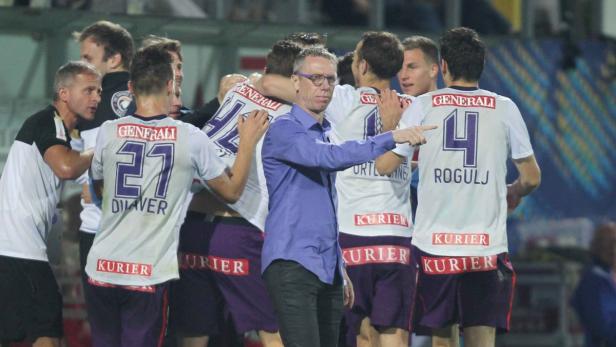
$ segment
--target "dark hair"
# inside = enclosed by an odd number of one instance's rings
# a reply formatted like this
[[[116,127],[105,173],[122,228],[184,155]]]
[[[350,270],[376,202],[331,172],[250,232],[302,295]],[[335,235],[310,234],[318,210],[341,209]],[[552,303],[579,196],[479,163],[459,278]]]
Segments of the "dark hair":
[[[484,66],[486,49],[485,45],[480,39],[477,33],[472,29],[462,27],[458,27],[447,31],[440,39],[440,51],[441,57],[447,64],[449,72],[454,80],[463,79],[467,81],[478,81],[481,76]]]
[[[134,51],[134,46],[132,36],[126,29],[119,25],[108,21],[99,21],[87,26],[81,33],[74,33],[75,37],[80,43],[89,38],[96,43],[104,47],[104,54],[103,59],[106,60],[115,54],[119,53],[121,55],[123,67],[127,69],[130,67]]]
[[[180,61],[184,61],[181,52],[181,42],[177,40],[159,36],[153,35],[149,35],[143,39],[142,43],[141,48],[152,46],[157,46],[169,52],[172,52],[177,54]]]
[[[135,56],[130,71],[130,79],[132,84],[133,92],[136,96],[150,95],[159,93],[165,89],[168,81],[173,80],[173,71],[171,66],[172,60],[169,52],[157,46],[150,46],[140,49]]]
[[[284,40],[279,40],[272,47],[266,58],[265,74],[278,74],[289,78],[293,73],[293,65],[296,57],[301,52],[301,48],[292,41]]]
[[[422,36],[412,36],[405,38],[402,42],[405,51],[410,50],[416,49],[420,49],[429,63],[438,64],[438,47],[436,43],[432,39]]]
[[[64,88],[70,86],[76,76],[80,74],[87,74],[95,76],[101,79],[101,74],[97,71],[95,67],[89,63],[82,61],[70,61],[63,65],[56,71],[54,81],[54,93],[53,100],[58,100],[59,96],[59,92],[60,88]]]
[[[339,80],[339,85],[348,85],[355,86],[355,81],[351,67],[353,62],[353,52],[348,52],[343,56],[338,58],[337,72]]]
[[[289,34],[282,40],[292,41],[298,45],[302,48],[306,48],[318,46],[321,47],[325,47],[327,42],[327,34],[322,34],[314,32],[297,32]]]
[[[387,32],[365,32],[361,40],[362,44],[358,54],[358,58],[366,60],[372,72],[378,77],[382,79],[389,79],[396,75],[402,66],[404,57],[403,48],[399,40],[394,34]]]

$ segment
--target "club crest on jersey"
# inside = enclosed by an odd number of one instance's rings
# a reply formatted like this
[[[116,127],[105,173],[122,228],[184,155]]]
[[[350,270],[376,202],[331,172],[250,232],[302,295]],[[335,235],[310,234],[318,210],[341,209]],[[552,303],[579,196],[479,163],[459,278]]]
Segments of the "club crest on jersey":
[[[126,115],[128,108],[132,101],[132,97],[131,93],[127,90],[123,91],[119,91],[113,94],[110,101],[112,110],[118,117],[122,117]]]

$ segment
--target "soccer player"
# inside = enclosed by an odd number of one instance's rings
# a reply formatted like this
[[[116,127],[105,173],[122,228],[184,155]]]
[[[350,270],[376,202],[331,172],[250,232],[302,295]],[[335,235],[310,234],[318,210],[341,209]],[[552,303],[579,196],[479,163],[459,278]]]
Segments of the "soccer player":
[[[132,35],[120,25],[106,21],[98,21],[86,27],[81,32],[73,34],[80,45],[80,59],[93,65],[103,77],[101,101],[93,120],[78,125],[79,134],[83,142],[82,146],[86,150],[94,148],[99,127],[103,122],[125,116],[133,98],[128,90],[129,69],[134,52]],[[82,197],[81,203],[83,208],[80,217],[82,222],[80,226],[79,237],[80,262],[84,283],[84,293],[87,305],[88,291],[84,269],[88,253],[100,224],[101,210],[92,202],[88,180],[87,172],[78,181],[83,184]]]
[[[349,276],[355,287],[355,305],[344,314],[348,328],[347,344],[366,346],[372,345],[391,346],[408,346],[408,334],[412,276],[410,265],[411,209],[410,204],[410,168],[406,158],[388,177],[380,174],[375,161],[358,164],[339,173],[336,180],[338,203],[337,213],[340,235],[340,243]],[[403,60],[403,47],[396,36],[387,32],[366,32],[358,43],[353,55],[352,69],[357,89],[347,85],[335,87],[332,100],[325,112],[325,117],[332,125],[332,142],[337,144],[350,140],[362,140],[395,128],[404,108],[395,93],[388,90],[391,80],[401,68]],[[388,99],[392,99],[394,115],[382,114],[390,111],[385,107],[377,108],[377,103],[383,100],[386,107]],[[405,159],[408,154],[404,148],[400,157]]]
[[[415,97],[437,89],[438,67],[438,48],[435,42],[427,37],[419,36],[411,36],[401,41],[404,48],[404,59],[402,67],[397,75],[399,83],[404,94],[410,95]]]
[[[93,151],[81,153],[71,150],[69,134],[80,120],[93,120],[100,98],[101,76],[92,65],[82,62],[70,62],[59,68],[55,75],[53,103],[30,117],[24,122],[10,150],[0,181],[0,221],[3,226],[0,230],[0,320],[0,342],[27,340],[33,341],[35,347],[51,346],[59,347],[62,334],[62,298],[48,262],[46,251],[46,238],[56,218],[55,212],[62,180],[78,178],[89,167]]]
[[[521,198],[534,190],[540,183],[540,170],[535,159],[525,123],[516,105],[508,98],[477,88],[484,64],[486,48],[475,31],[467,28],[455,28],[446,32],[440,40],[441,70],[446,87],[418,97],[402,117],[401,125],[438,124],[439,130],[426,133],[427,145],[422,146],[419,155],[419,169],[418,206],[412,242],[412,258],[418,272],[411,329],[428,329],[433,337],[433,345],[458,345],[457,329],[453,328],[458,323],[463,330],[465,346],[476,347],[494,346],[496,331],[508,331],[514,279],[514,272],[507,253],[506,225],[507,209],[516,207]],[[510,185],[506,184],[506,162],[510,155],[520,176]]]
[[[195,195],[189,209],[190,213],[182,229],[180,247],[182,266],[180,282],[175,286],[174,304],[179,316],[177,320],[179,333],[190,338],[184,338],[184,346],[204,346],[207,342],[207,336],[216,333],[217,309],[209,284],[208,273],[212,275],[230,312],[237,332],[242,333],[256,329],[264,346],[282,346],[278,330],[278,324],[272,304],[260,274],[263,233],[268,201],[261,160],[261,142],[259,142],[247,185],[239,201],[228,206],[222,204],[212,195],[205,191]],[[203,129],[216,146],[219,157],[229,166],[237,160],[237,119],[254,110],[266,110],[272,120],[290,111],[290,105],[263,96],[260,82],[253,85],[247,81],[234,86],[226,95],[219,110]],[[277,41],[267,56],[265,74],[278,74],[289,78],[293,71],[293,63],[301,48],[289,41]],[[207,259],[207,266],[200,266],[202,259]]]
[[[372,159],[395,147],[395,143],[422,144],[424,139],[422,132],[434,127],[425,126],[393,131],[367,138],[365,141],[350,141],[337,145],[329,143],[330,124],[324,117],[324,112],[331,99],[337,77],[336,72],[337,58],[322,48],[309,48],[303,50],[296,59],[292,79],[298,100],[289,113],[276,119],[263,141],[262,156],[269,197],[269,210],[265,226],[265,239],[262,254],[262,272],[279,319],[281,335],[286,346],[337,346],[339,327],[344,305],[350,308],[353,304],[353,289],[344,269],[344,263],[339,246],[336,213],[335,172]]]
[[[234,202],[240,197],[246,182],[255,146],[267,128],[267,113],[255,111],[240,119],[238,125],[239,140],[237,157],[229,175],[224,163],[217,157],[213,145],[204,133],[193,126],[174,120],[166,115],[176,93],[170,53],[157,47],[146,47],[135,55],[130,73],[130,87],[136,101],[136,114],[104,123],[99,131],[91,170],[98,196],[102,195],[102,223],[89,254],[86,269],[92,289],[91,304],[93,308],[90,318],[94,346],[149,346],[160,345],[165,330],[167,297],[166,290],[168,281],[178,278],[178,263],[177,250],[179,227],[186,212],[186,197],[195,176],[204,181],[223,201]]]

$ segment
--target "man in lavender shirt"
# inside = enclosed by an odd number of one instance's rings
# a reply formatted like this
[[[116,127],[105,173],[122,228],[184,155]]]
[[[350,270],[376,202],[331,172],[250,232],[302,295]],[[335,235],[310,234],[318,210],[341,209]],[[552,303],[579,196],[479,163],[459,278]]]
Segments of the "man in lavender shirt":
[[[280,323],[281,336],[286,347],[316,347],[337,346],[340,322],[344,306],[351,307],[353,303],[353,289],[345,271],[338,240],[338,227],[336,219],[336,207],[335,172],[374,159],[394,148],[396,143],[409,143],[415,146],[426,142],[422,131],[436,128],[436,126],[422,126],[387,132],[363,141],[351,141],[336,145],[330,144],[327,135],[330,130],[330,123],[322,116],[332,96],[336,78],[336,57],[322,48],[309,48],[302,51],[296,59],[292,79],[297,95],[295,104],[289,113],[278,118],[272,124],[264,140],[262,151],[263,166],[269,195],[269,211],[265,227],[265,238],[262,254],[262,271]]]

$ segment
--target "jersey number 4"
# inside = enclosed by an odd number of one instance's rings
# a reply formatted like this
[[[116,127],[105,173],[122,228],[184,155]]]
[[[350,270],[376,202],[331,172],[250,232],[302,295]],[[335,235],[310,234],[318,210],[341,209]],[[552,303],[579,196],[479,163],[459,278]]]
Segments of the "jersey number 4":
[[[116,164],[116,174],[117,180],[116,185],[115,196],[123,198],[138,198],[141,194],[141,190],[142,186],[138,184],[128,184],[126,179],[130,177],[139,178],[143,178],[143,169],[145,160],[152,160],[156,158],[161,158],[161,164],[155,192],[155,197],[161,199],[166,199],[168,185],[174,162],[174,143],[160,143],[154,144],[148,153],[144,155],[146,146],[144,142],[132,141],[126,141],[116,154],[130,155],[132,159],[128,162],[120,162]]]
[[[462,136],[458,136],[457,129],[457,108],[443,120],[443,151],[462,151],[464,154],[464,159],[463,163],[464,167],[477,167],[477,153],[478,131],[478,120],[479,114],[476,112],[466,111],[464,115],[464,132]]]

